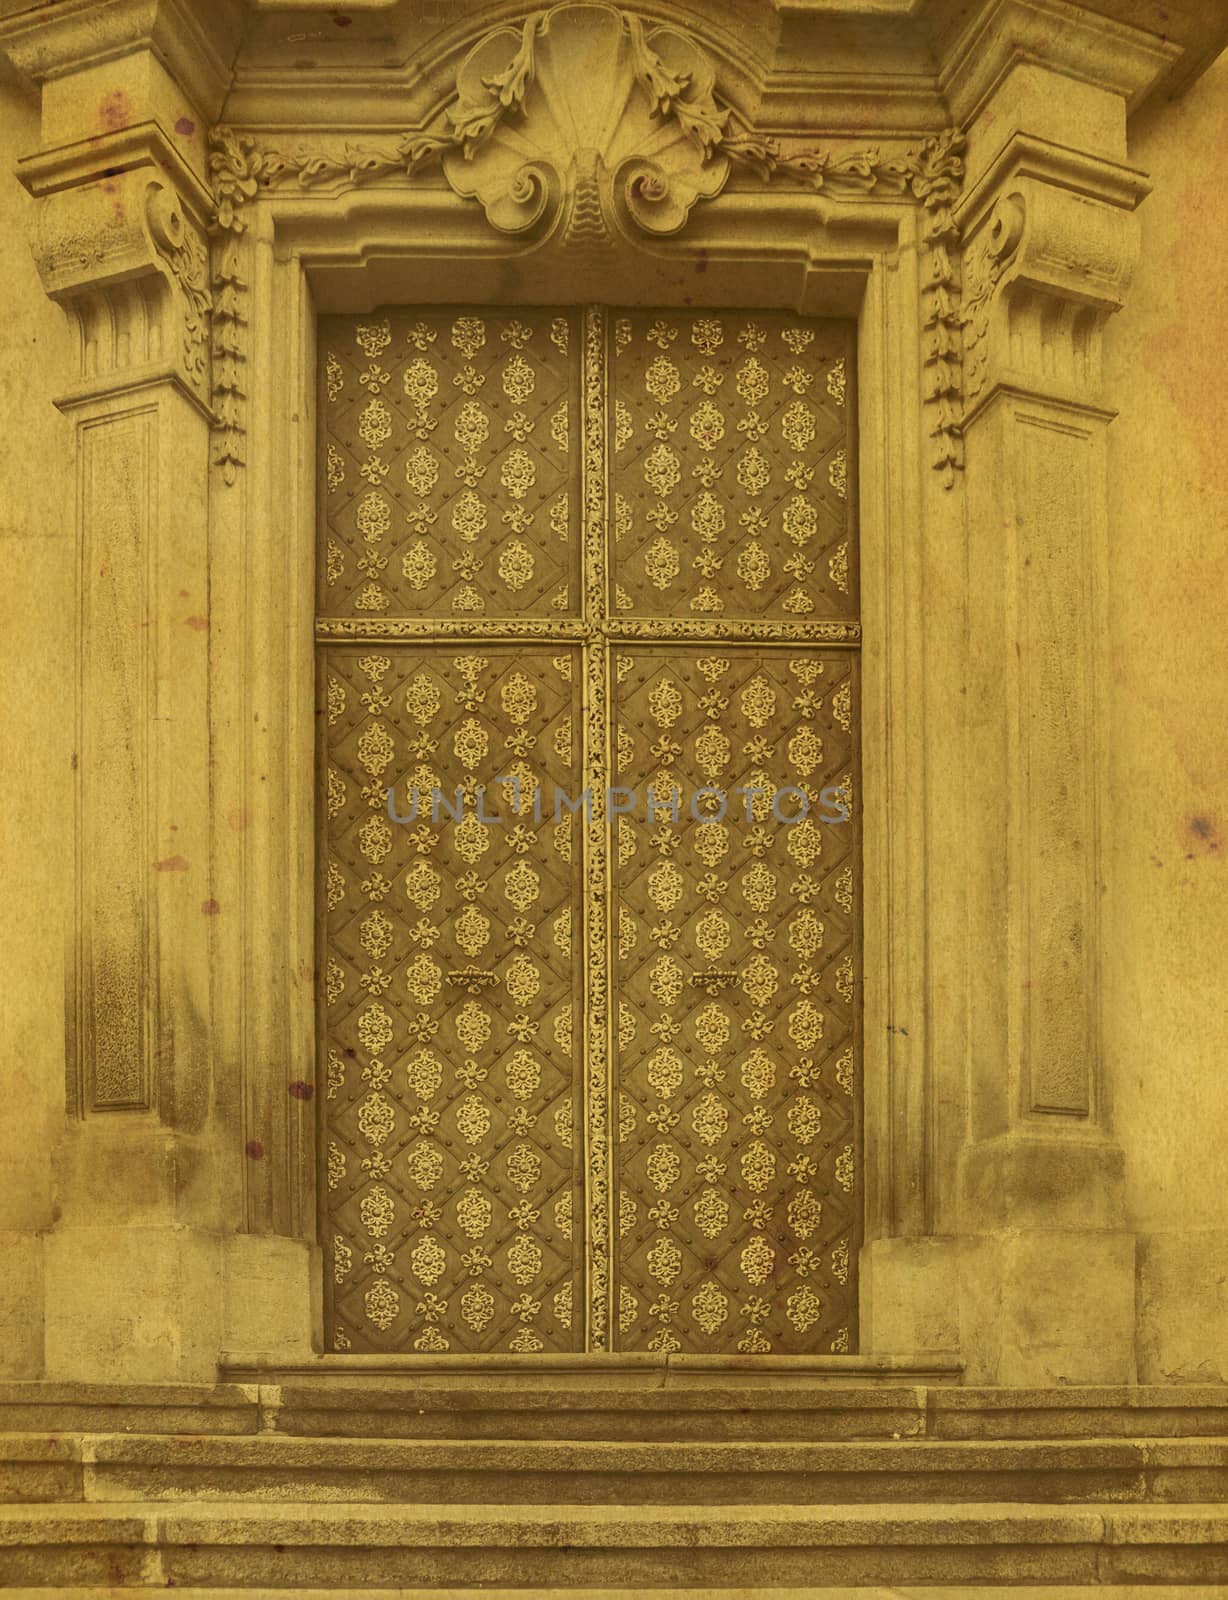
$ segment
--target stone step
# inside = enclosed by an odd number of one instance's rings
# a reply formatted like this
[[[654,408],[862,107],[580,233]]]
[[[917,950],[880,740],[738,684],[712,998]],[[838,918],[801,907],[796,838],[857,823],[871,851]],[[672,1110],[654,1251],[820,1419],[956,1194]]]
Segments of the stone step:
[[[262,1425],[258,1386],[233,1383],[213,1385],[171,1384],[97,1384],[27,1381],[0,1383],[0,1433],[128,1432],[225,1435],[257,1433]]]
[[[1228,1510],[1219,1507],[948,1505],[591,1507],[389,1505],[358,1508],[300,1504],[257,1505],[221,1502],[170,1507],[137,1502],[104,1506],[0,1507],[0,1584],[38,1589],[62,1586],[234,1587],[331,1588],[347,1593],[391,1587],[506,1587],[543,1593],[553,1588],[710,1588],[720,1595],[754,1582],[768,1589],[882,1585],[1221,1584],[1228,1580]]]
[[[285,1376],[281,1381],[235,1382],[211,1386],[0,1383],[0,1434],[122,1433],[233,1436],[272,1432],[300,1437],[628,1441],[743,1440],[751,1442],[926,1438],[969,1440],[1115,1438],[1136,1439],[1228,1436],[1228,1388],[1221,1386],[1008,1390],[884,1382],[848,1386],[822,1374],[795,1378],[785,1367],[756,1372],[750,1358],[743,1374],[661,1369],[614,1384],[597,1373],[547,1381],[498,1369],[478,1378],[461,1370],[422,1376]]]
[[[411,1379],[292,1379],[259,1387],[268,1428],[295,1436],[615,1440],[739,1440],[756,1441],[922,1438],[983,1439],[1228,1436],[1228,1387],[1008,1390],[902,1385],[847,1387],[817,1379],[805,1383],[778,1372],[772,1378],[680,1377],[649,1387],[634,1384],[613,1388],[580,1382],[532,1386],[519,1383],[416,1382]]]
[[[851,1594],[858,1600],[1092,1600],[1088,1585],[1018,1585],[1010,1583],[961,1586],[823,1587],[723,1588],[716,1592],[722,1600],[848,1600]],[[542,1600],[713,1600],[714,1589],[639,1587],[634,1588],[554,1588],[531,1591]],[[193,1586],[173,1590],[175,1600],[340,1600],[336,1589],[248,1587],[243,1589]],[[363,1600],[525,1600],[525,1588],[398,1588],[363,1589]],[[1148,1585],[1143,1592],[1135,1585],[1104,1584],[1094,1586],[1099,1600],[1223,1600],[1223,1589],[1199,1585]],[[101,1600],[98,1587],[57,1587],[36,1590],[37,1600]],[[107,1592],[124,1596],[124,1600],[166,1600],[167,1588],[137,1585]]]
[[[1214,1503],[1228,1500],[1228,1440],[947,1441],[764,1443],[677,1443],[303,1439],[269,1435],[217,1438],[161,1435],[10,1436],[0,1442],[0,1501],[8,1503],[103,1502],[190,1500],[481,1504],[511,1501],[525,1505],[855,1504],[865,1502]]]

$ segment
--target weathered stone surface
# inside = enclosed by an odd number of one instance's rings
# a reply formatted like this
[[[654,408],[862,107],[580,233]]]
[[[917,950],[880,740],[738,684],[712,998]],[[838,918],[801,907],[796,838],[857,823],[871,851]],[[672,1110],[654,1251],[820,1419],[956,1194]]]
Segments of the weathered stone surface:
[[[834,1444],[686,1444],[312,1440],[268,1436],[231,1440],[104,1437],[86,1441],[86,1497],[91,1500],[258,1499],[462,1504],[467,1502],[560,1504],[835,1504],[894,1501],[1134,1501],[1146,1498],[1149,1450],[1140,1442],[990,1444],[900,1443]],[[1214,1500],[1228,1492],[1228,1444],[1204,1447],[1189,1464],[1202,1491],[1185,1498]],[[1170,1449],[1173,1490],[1181,1483],[1186,1459],[1180,1446]]]
[[[877,1387],[847,1391],[817,1383],[808,1387],[782,1382],[774,1386],[741,1388],[713,1382],[667,1390],[620,1389],[604,1391],[597,1385],[548,1386],[424,1387],[405,1379],[365,1384],[284,1384],[266,1400],[277,1431],[290,1434],[443,1438],[498,1437],[676,1439],[680,1437],[750,1439],[893,1437],[921,1433],[924,1425],[924,1391],[918,1388]]]
[[[507,1583],[530,1586],[672,1586],[678,1579],[728,1592],[749,1569],[774,1587],[805,1584],[819,1566],[826,1580],[856,1586],[891,1583],[1122,1582],[1179,1576],[1191,1582],[1217,1581],[1228,1562],[1228,1513],[1219,1507],[862,1506],[836,1507],[509,1507],[241,1505],[223,1502],[172,1509],[147,1506],[0,1509],[0,1577],[11,1583],[28,1582],[36,1569],[58,1582],[97,1582],[109,1563],[113,1584],[153,1569],[179,1589],[192,1584],[339,1585],[361,1590],[400,1585]]]
[[[260,1428],[256,1389],[240,1385],[200,1386],[155,1384],[98,1384],[0,1383],[0,1432],[116,1432],[211,1434],[254,1433]]]
[[[0,1436],[0,1503],[53,1503],[79,1500],[84,1498],[81,1463],[82,1447],[78,1438],[53,1436]]]
[[[1046,1438],[1105,1435],[1159,1436],[1218,1435],[1228,1433],[1228,1391],[1221,1387],[1122,1386],[1103,1388],[1018,1389],[944,1388],[930,1391],[928,1431],[932,1436],[952,1438]]]
[[[551,1588],[548,1600],[851,1600],[848,1588],[776,1586],[770,1588],[676,1586],[663,1587],[611,1588]],[[855,1600],[1088,1600],[1087,1586],[1017,1585],[1009,1582],[995,1585],[902,1587],[858,1586]],[[524,1588],[415,1588],[374,1588],[363,1590],[364,1600],[524,1600]],[[334,1600],[337,1592],[313,1587],[271,1588],[261,1586],[242,1590],[244,1600]],[[1161,1583],[1146,1588],[1146,1600],[1222,1600],[1222,1589],[1195,1584],[1176,1588]],[[193,1587],[176,1589],[177,1600],[235,1600],[235,1590]],[[1094,1592],[1105,1600],[1142,1600],[1136,1585],[1097,1584]],[[166,1589],[125,1586],[123,1600],[164,1600]],[[98,1600],[98,1591],[64,1587],[54,1591],[55,1600]]]

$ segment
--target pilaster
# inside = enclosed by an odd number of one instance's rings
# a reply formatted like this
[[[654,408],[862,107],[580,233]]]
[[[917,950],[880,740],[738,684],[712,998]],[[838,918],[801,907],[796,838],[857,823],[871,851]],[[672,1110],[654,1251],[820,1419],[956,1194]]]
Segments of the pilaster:
[[[1134,209],[1147,190],[1141,176],[1121,164],[1016,128],[965,199],[963,210],[968,712],[965,768],[969,858],[978,863],[969,880],[970,1130],[960,1181],[964,1236],[963,1337],[972,1382],[1127,1382],[1134,1374],[1134,1241],[1124,1228],[1122,1153],[1113,1140],[1100,1011],[1100,810],[1104,770],[1102,694],[1107,508],[1104,435],[1114,413],[1100,373],[1102,327],[1124,300],[1139,245]]]
[[[32,248],[45,292],[66,312],[76,337],[74,370],[63,372],[56,401],[74,431],[76,583],[73,663],[75,891],[69,953],[67,1120],[52,1157],[58,1222],[46,1243],[46,1371],[55,1377],[211,1377],[220,1345],[220,1203],[215,1104],[211,944],[216,914],[211,843],[209,481],[211,406],[209,195],[201,181],[206,115],[196,96],[218,99],[199,55],[189,70],[184,46],[224,13],[124,0],[107,7],[69,2],[50,18],[23,13],[0,26],[0,44],[42,87],[42,148],[20,161],[17,174],[35,200]]]

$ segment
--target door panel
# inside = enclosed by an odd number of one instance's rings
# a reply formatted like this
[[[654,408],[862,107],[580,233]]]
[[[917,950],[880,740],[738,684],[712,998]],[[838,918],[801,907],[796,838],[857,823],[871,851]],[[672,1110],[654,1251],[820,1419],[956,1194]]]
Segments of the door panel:
[[[858,1241],[857,1134],[853,1083],[856,1025],[855,823],[821,822],[851,800],[855,761],[853,661],[848,653],[752,647],[673,646],[620,653],[615,659],[619,782],[644,799],[633,817],[618,819],[614,867],[616,947],[620,1332],[623,1349],[771,1354],[850,1348],[857,1332],[849,1261]],[[644,820],[649,795],[657,801],[652,821]]]
[[[386,618],[574,617],[579,597],[579,451],[572,440],[579,386],[578,313],[524,310],[502,317],[432,308],[402,310],[369,320],[328,318],[321,325],[323,356],[321,499],[326,530],[319,571],[319,615],[374,623]]]
[[[763,1355],[855,1350],[860,1232],[858,658],[852,327],[781,314],[411,308],[321,321],[319,586],[321,1191],[329,1350],[541,1354],[591,1350]]]
[[[611,614],[699,620],[715,618],[787,622],[856,616],[855,571],[849,560],[851,341],[849,324],[811,321],[766,312],[750,317],[635,312],[615,315],[612,336],[610,432],[613,546]]]
[[[330,1319],[353,1349],[565,1351],[584,1347],[580,1243],[583,1239],[581,1025],[583,909],[579,894],[581,827],[573,819],[535,823],[537,796],[577,788],[581,705],[579,651],[429,645],[385,650],[333,646],[323,656],[325,743],[322,794],[327,823],[322,885],[327,1148],[325,1170]]]

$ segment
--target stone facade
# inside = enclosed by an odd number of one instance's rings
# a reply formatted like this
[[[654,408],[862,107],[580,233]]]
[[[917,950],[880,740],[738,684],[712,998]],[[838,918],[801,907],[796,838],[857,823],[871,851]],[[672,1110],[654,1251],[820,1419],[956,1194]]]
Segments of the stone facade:
[[[213,1382],[219,1367],[308,1364],[320,1349],[322,1268],[316,1243],[311,772],[315,315],[451,297],[492,304],[596,301],[632,281],[644,303],[788,306],[859,318],[865,682],[867,1216],[860,1351],[831,1370],[962,1371],[974,1385],[1221,1383],[1228,1375],[1218,949],[1228,922],[1223,807],[1219,400],[1224,284],[1215,165],[1228,109],[1219,30],[1194,6],[1149,29],[1136,7],[1008,0],[972,7],[675,4],[656,47],[683,87],[627,79],[628,110],[603,150],[575,150],[523,105],[523,17],[500,6],[194,4],[192,0],[72,0],[3,13],[4,278],[10,314],[3,383],[7,825],[2,831],[7,901],[0,1373],[14,1379]],[[596,33],[642,37],[620,12],[591,4],[552,11],[560,82],[597,72]]]

